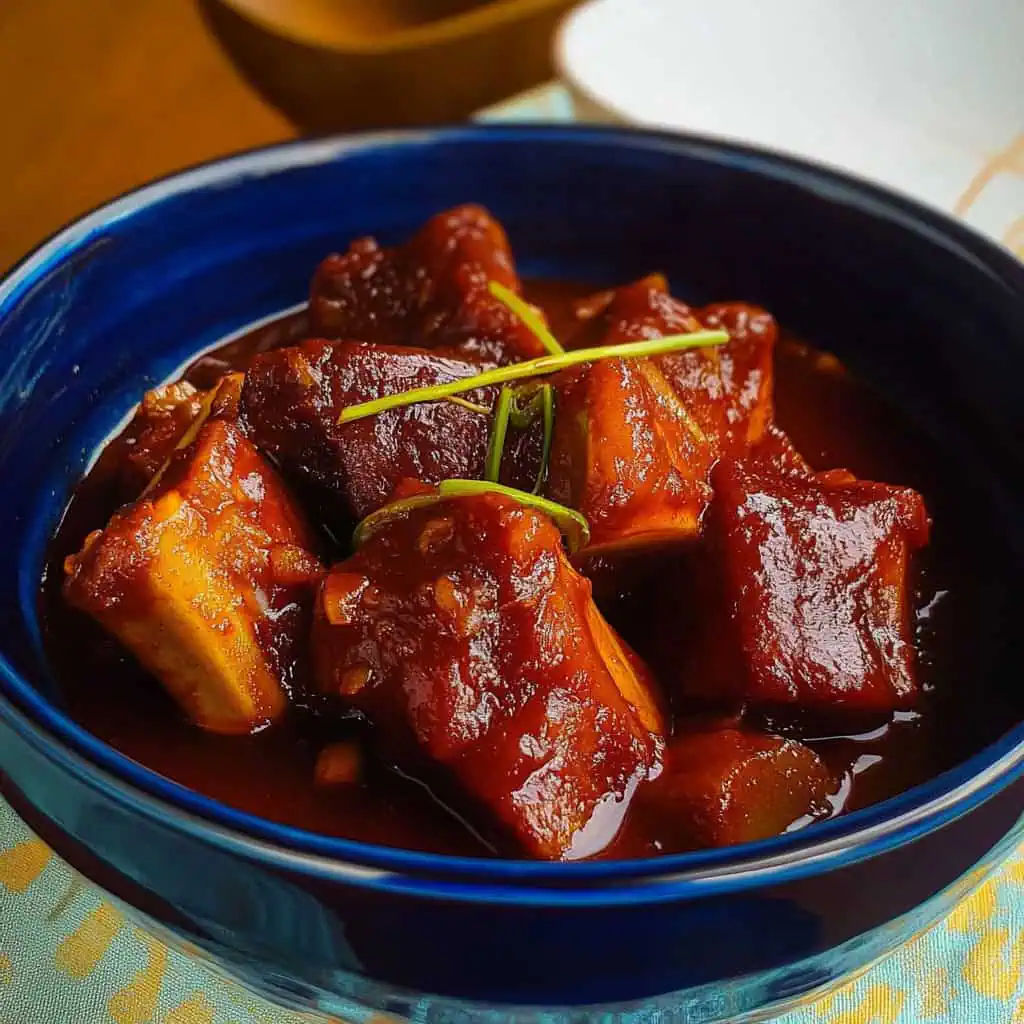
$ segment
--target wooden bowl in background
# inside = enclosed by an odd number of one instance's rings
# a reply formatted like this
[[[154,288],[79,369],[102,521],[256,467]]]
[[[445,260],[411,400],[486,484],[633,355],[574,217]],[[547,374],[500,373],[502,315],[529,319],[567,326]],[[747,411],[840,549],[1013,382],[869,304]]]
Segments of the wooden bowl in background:
[[[356,128],[423,124],[456,120],[541,82],[553,75],[552,44],[556,24],[576,0],[199,0],[208,25],[237,68],[260,93],[305,132],[316,134]]]

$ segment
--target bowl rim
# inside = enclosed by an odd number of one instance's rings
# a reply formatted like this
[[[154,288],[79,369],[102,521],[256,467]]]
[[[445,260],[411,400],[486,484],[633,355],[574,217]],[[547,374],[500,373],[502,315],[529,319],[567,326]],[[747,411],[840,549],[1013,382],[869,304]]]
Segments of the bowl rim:
[[[356,885],[435,898],[518,903],[593,905],[658,901],[789,880],[874,856],[943,825],[1024,776],[1024,721],[958,765],[892,798],[800,831],[736,846],[644,859],[570,862],[550,862],[455,856],[386,847],[294,828],[240,811],[161,776],[92,736],[27,683],[6,659],[0,643],[0,717],[27,745],[108,798],[214,845],[268,865]],[[95,232],[161,202],[214,184],[219,187],[304,166],[332,163],[350,155],[392,147],[485,145],[491,142],[614,146],[654,151],[673,158],[744,168],[856,209],[863,215],[888,220],[966,258],[988,274],[1008,282],[1024,303],[1024,263],[973,229],[936,209],[855,175],[764,148],[691,134],[624,127],[526,123],[489,123],[361,133],[272,144],[195,165],[121,195],[59,229],[0,278],[0,318],[49,271],[90,240]],[[38,580],[20,580],[21,598],[33,599]]]

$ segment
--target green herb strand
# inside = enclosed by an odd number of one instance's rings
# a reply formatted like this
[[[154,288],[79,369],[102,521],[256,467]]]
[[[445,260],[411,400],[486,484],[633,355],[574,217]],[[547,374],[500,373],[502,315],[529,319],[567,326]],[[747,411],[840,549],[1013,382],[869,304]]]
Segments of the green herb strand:
[[[490,408],[484,405],[470,401],[459,396],[450,396],[445,400],[475,413],[489,415],[492,411]]]
[[[515,390],[510,415],[510,423],[517,430],[525,430],[531,425],[542,410],[543,403],[542,392],[544,388],[550,388],[549,384],[545,383],[539,386],[535,383],[520,386]]]
[[[575,350],[499,367],[468,377],[440,384],[417,388],[346,407],[338,417],[341,424],[358,420],[392,409],[442,399],[488,386],[549,375],[571,366],[611,358],[643,358],[692,349],[724,345],[730,336],[724,331],[702,331],[693,333]]]
[[[554,400],[553,389],[550,384],[546,383],[540,388],[543,423],[543,436],[541,460],[533,490],[533,494],[539,494],[545,484],[548,472],[553,435],[554,415]]]
[[[532,493],[539,494],[546,478],[553,434],[554,412],[554,399],[552,386],[546,382],[531,393],[524,403],[523,399],[524,389],[502,388],[495,406],[494,415],[485,462],[483,480],[498,482],[509,425],[518,430],[528,430],[539,414],[543,420],[543,436],[541,458]]]
[[[491,430],[485,462],[484,479],[488,481],[495,481],[499,479],[501,463],[503,455],[510,415],[514,402],[514,393],[512,388],[502,386],[495,406]]]
[[[490,294],[508,308],[534,335],[548,354],[558,354],[564,352],[564,348],[553,335],[540,315],[518,295],[499,282],[492,280],[487,284]]]

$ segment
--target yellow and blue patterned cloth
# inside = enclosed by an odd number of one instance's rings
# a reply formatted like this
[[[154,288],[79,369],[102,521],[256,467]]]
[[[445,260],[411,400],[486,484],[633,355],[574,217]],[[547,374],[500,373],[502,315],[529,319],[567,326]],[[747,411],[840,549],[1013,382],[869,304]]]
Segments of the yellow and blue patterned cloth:
[[[136,927],[97,890],[56,857],[0,799],[0,1024],[310,1024],[312,1018],[278,1009],[211,971],[204,963],[169,948]],[[971,896],[945,921],[843,989],[816,1004],[781,1018],[777,1024],[1024,1024],[1024,848],[997,877]],[[557,89],[545,89],[482,115],[486,118],[569,120],[573,116],[567,95]]]

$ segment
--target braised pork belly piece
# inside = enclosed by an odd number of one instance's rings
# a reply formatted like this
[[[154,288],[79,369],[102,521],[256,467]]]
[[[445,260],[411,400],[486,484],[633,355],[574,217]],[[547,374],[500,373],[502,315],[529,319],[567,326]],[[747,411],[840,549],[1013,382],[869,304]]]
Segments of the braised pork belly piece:
[[[139,493],[158,472],[176,448],[179,442],[202,411],[206,395],[187,381],[179,381],[147,391],[126,433],[125,476],[131,478]]]
[[[504,228],[484,209],[475,205],[464,205],[431,218],[407,243],[391,248],[382,247],[373,237],[356,240],[345,253],[328,256],[317,269],[311,289],[310,310],[312,335],[325,338],[440,348],[475,358],[501,363],[541,356],[544,350],[533,333],[488,290],[492,280],[517,293],[521,286]]]
[[[576,336],[576,344],[617,344],[709,329],[727,330],[729,344],[663,355],[656,360],[666,379],[717,455],[732,458],[759,441],[772,417],[773,351],[779,330],[770,313],[745,303],[719,303],[696,309],[670,295],[664,278],[654,274],[635,283],[590,299],[588,328]]]
[[[247,374],[241,400],[242,418],[255,442],[275,459],[285,475],[311,493],[329,513],[342,519],[361,518],[386,502],[401,479],[413,478],[432,485],[450,477],[478,477],[482,473],[490,429],[489,410],[496,396],[493,388],[465,396],[485,406],[484,414],[446,400],[412,405],[351,423],[338,424],[343,408],[385,395],[472,376],[481,369],[477,363],[410,347],[344,342],[308,341],[299,346],[280,349],[254,358]]]
[[[627,360],[608,359],[566,373],[556,386],[557,411],[546,492],[555,500],[580,511],[589,522],[591,533],[590,555],[675,544],[695,538],[712,491],[706,482],[715,454],[698,426],[684,409],[653,359]]]
[[[663,773],[639,793],[637,813],[642,822],[647,814],[670,823],[675,845],[684,848],[717,847],[755,841],[783,833],[790,827],[822,816],[829,810],[828,798],[838,787],[821,758],[807,746],[797,741],[741,727],[688,729],[672,740],[665,752]]]
[[[910,573],[910,555],[927,543],[930,522],[921,496],[909,489],[858,480],[846,471],[830,471],[811,476],[793,475],[765,463],[724,464],[715,472],[715,498],[708,515],[708,554],[716,594],[704,617],[704,656],[683,682],[687,691],[714,700],[733,698],[761,705],[792,705],[823,710],[888,711],[913,704],[919,691],[915,675]]]
[[[398,514],[365,541],[355,555],[334,567],[320,591],[312,640],[316,679],[321,691],[344,698],[370,718],[393,757],[401,764],[414,765],[425,757],[448,771],[471,798],[508,829],[525,853],[548,859],[575,859],[600,851],[615,834],[637,786],[658,771],[664,724],[646,672],[593,606],[589,584],[568,563],[557,528],[541,513],[497,494],[447,500]]]
[[[106,528],[89,535],[82,550],[67,560],[64,590],[68,601],[106,626],[164,686],[195,724],[215,732],[246,733],[272,722],[284,712],[305,641],[314,584],[321,571],[314,540],[304,516],[270,466],[234,424],[214,420],[202,427],[194,443],[176,453],[153,492],[115,514]]]
[[[742,304],[721,304],[696,311],[669,295],[664,277],[654,275],[623,288],[600,293],[576,304],[583,324],[572,336],[576,347],[617,345],[712,329],[727,330],[730,340],[724,345],[662,355],[643,360],[603,360],[564,375],[558,384],[558,409],[547,493],[582,512],[592,524],[591,558],[614,551],[618,560],[696,539],[711,496],[710,471],[719,460],[735,457],[764,441],[771,426],[771,363],[777,328],[769,314]],[[778,450],[765,456],[782,457],[783,435],[778,432],[770,438]],[[792,463],[800,458],[790,444]]]

